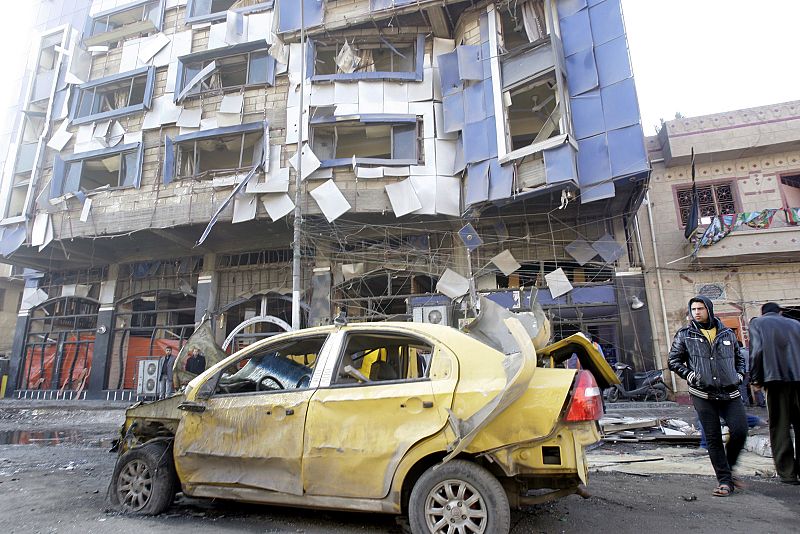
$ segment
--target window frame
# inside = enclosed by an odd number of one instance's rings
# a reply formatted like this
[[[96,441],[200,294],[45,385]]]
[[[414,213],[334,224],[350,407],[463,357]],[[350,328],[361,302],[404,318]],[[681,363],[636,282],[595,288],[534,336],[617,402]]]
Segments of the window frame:
[[[737,179],[733,178],[720,179],[700,182],[695,183],[699,189],[707,187],[712,188],[712,194],[714,195],[715,209],[719,211],[719,206],[717,203],[715,186],[728,185],[731,191],[732,200],[734,208],[734,213],[739,213],[741,205],[739,199]],[[674,204],[679,228],[685,228],[686,224],[683,219],[679,195],[685,191],[691,191],[692,186],[690,182],[673,185],[673,192]],[[700,221],[703,216],[698,213],[698,222],[701,226],[705,225]],[[722,213],[716,213],[716,216],[723,215]]]
[[[165,142],[166,148],[166,155],[165,159],[163,180],[165,184],[176,180],[201,180],[198,175],[188,176],[178,176],[177,169],[179,161],[178,155],[179,144],[194,141],[200,141],[218,137],[222,137],[230,135],[239,134],[243,136],[249,133],[260,132],[264,135],[266,134],[267,123],[263,121],[218,128],[203,131],[193,132],[177,136],[173,138],[167,137]],[[254,161],[252,167],[259,163]],[[240,152],[240,162],[241,158],[242,151]]]
[[[226,19],[226,14],[228,10],[200,15],[192,15],[196,4],[198,0],[188,0],[185,13],[185,23],[186,25],[217,21]],[[258,11],[271,9],[274,5],[274,0],[266,0],[257,4],[234,9],[233,11],[239,13],[246,14]]]
[[[110,148],[78,153],[63,158],[59,155],[55,156],[53,168],[53,176],[51,182],[50,198],[56,198],[74,191],[64,191],[65,181],[67,177],[66,173],[69,164],[97,158],[113,156],[133,152],[137,152],[137,160],[136,173],[133,185],[119,185],[110,187],[111,190],[119,190],[131,188],[139,188],[141,182],[144,147],[144,143],[129,143]]]
[[[208,50],[185,55],[178,58],[178,64],[174,95],[174,102],[178,102],[190,98],[195,98],[217,92],[221,93],[234,92],[253,87],[259,87],[266,85],[273,87],[275,83],[276,60],[268,53],[269,47],[263,40],[259,40],[224,48]],[[242,85],[212,89],[183,95],[186,84],[193,80],[185,78],[186,64],[198,62],[208,62],[225,59],[245,54],[249,56],[251,53],[264,51],[270,66],[268,71],[266,84],[258,83],[252,84],[246,83]],[[247,64],[249,74],[250,60],[248,56]]]
[[[156,68],[151,66],[137,69],[93,80],[78,86],[75,94],[72,99],[69,116],[71,124],[78,125],[120,117],[150,109],[154,86]],[[92,114],[82,117],[78,117],[79,109],[84,92],[98,89],[105,85],[108,85],[129,79],[130,80],[146,74],[146,82],[142,104],[129,105],[118,109]]]
[[[393,127],[416,123],[416,141],[415,145],[416,159],[375,158],[361,157],[338,158],[321,160],[321,168],[326,168],[352,165],[353,161],[357,164],[371,165],[394,166],[424,165],[423,132],[423,119],[416,115],[363,114],[336,117],[328,116],[312,118],[309,126],[310,148],[314,149],[314,133],[315,127],[330,127],[345,126],[349,124],[370,125],[387,125],[391,127],[390,142],[391,149],[394,149],[393,137],[394,133]]]
[[[310,42],[311,58],[311,82],[328,81],[382,80],[407,81],[414,81],[419,82],[423,81],[424,66],[425,38],[424,34],[418,34],[414,43],[414,62],[415,70],[407,72],[387,72],[383,71],[373,72],[359,72],[335,74],[316,74],[316,65],[317,49],[318,43],[315,41]]]
[[[414,382],[431,381],[430,373],[433,366],[433,360],[440,349],[435,341],[410,333],[388,330],[381,331],[365,330],[351,330],[343,333],[335,359],[329,383],[325,386],[319,387],[337,389],[355,387],[365,387],[386,385],[403,384]],[[339,378],[339,370],[348,348],[349,339],[355,336],[365,336],[377,338],[383,336],[387,338],[404,337],[410,340],[414,340],[419,344],[429,345],[431,349],[431,358],[425,370],[425,376],[413,378],[401,378],[389,380],[370,380],[366,382],[346,383],[336,383]]]
[[[144,8],[148,4],[158,4],[158,17],[154,28],[138,28],[146,19],[130,25],[123,26],[117,29],[94,34],[95,33],[88,33],[83,37],[83,41],[86,46],[97,46],[104,45],[120,41],[126,38],[137,34],[162,31],[163,27],[165,8],[165,0],[138,0],[137,2],[128,4],[100,12],[89,16],[86,23],[89,32],[93,32],[94,24],[97,19],[114,15],[128,11],[132,11],[140,7]],[[130,26],[128,30],[112,37],[108,37],[108,35],[127,27]]]

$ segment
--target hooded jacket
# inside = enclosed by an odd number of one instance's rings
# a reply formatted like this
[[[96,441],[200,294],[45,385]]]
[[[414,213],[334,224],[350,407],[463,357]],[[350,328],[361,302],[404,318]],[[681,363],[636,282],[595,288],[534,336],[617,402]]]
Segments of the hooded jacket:
[[[740,352],[735,334],[714,316],[713,303],[705,297],[699,296],[691,299],[688,304],[690,317],[692,302],[703,302],[709,314],[709,327],[716,327],[716,336],[711,344],[701,331],[701,325],[692,319],[689,325],[679,330],[675,335],[669,355],[668,364],[669,368],[689,383],[689,394],[702,398],[709,399],[726,400],[740,397],[738,386],[743,380],[745,369],[744,355]]]
[[[760,317],[754,318],[750,323],[749,329],[751,342],[751,356],[752,360],[751,381],[757,384],[767,384],[771,382],[800,382],[800,322],[776,313],[766,313]]]

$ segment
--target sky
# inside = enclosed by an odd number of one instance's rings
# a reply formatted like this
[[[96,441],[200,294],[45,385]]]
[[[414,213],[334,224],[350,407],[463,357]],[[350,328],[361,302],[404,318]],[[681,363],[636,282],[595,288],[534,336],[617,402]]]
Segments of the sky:
[[[652,135],[661,119],[670,120],[679,112],[684,116],[695,116],[800,99],[800,66],[796,57],[800,1],[793,0],[639,0],[622,0],[628,38],[645,134]],[[30,1],[14,2],[14,15],[0,18],[0,42],[5,72],[17,72],[27,56],[23,45],[31,46],[31,37],[24,32],[33,17]],[[5,111],[21,90],[18,83],[0,84],[0,131],[7,131]]]
[[[800,1],[794,0],[665,0],[622,0],[623,10],[645,135],[653,135],[661,119],[672,120],[677,112],[687,117],[710,114],[800,99],[800,65],[796,56],[800,16]]]

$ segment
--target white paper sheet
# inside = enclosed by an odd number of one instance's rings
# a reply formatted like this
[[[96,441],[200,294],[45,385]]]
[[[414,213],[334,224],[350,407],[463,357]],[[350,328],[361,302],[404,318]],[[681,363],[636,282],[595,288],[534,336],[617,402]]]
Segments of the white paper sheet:
[[[261,196],[261,200],[268,214],[273,221],[276,221],[287,215],[293,211],[295,206],[288,194],[268,194]]]
[[[315,200],[328,221],[332,222],[352,208],[332,179],[325,182],[314,190],[310,191],[310,194]]]
[[[573,289],[573,287],[562,268],[559,268],[545,275],[545,280],[550,291],[552,298],[556,298],[567,293]]]
[[[445,295],[453,299],[457,298],[465,294],[469,291],[469,283],[468,279],[447,268],[436,284],[436,291]]]
[[[199,128],[202,116],[202,108],[198,108],[194,109],[182,109],[182,110],[176,124],[179,128]]]
[[[233,214],[232,219],[232,224],[253,220],[256,216],[257,206],[257,197],[254,195],[245,194],[243,195],[239,195],[234,198]]]
[[[308,145],[309,144],[304,144],[301,151],[302,157],[301,164],[302,162],[302,170],[301,179],[304,180],[312,173],[320,167],[321,163],[320,161]],[[296,152],[289,160],[289,163],[296,171],[298,166],[298,156]]]
[[[409,213],[413,212],[422,208],[410,178],[393,184],[387,184],[385,188],[396,217],[401,217]]]
[[[504,275],[508,276],[520,268],[521,266],[510,251],[506,249],[491,259],[491,261]]]

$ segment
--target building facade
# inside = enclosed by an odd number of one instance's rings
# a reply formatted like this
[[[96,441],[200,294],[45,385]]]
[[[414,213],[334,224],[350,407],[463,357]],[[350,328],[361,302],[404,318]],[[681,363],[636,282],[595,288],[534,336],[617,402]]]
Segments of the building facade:
[[[735,331],[742,344],[748,345],[748,322],[759,315],[762,303],[773,301],[788,309],[788,314],[800,318],[800,290],[798,286],[800,250],[800,102],[797,101],[666,122],[657,136],[646,138],[653,171],[648,196],[638,214],[645,257],[648,301],[650,305],[656,344],[664,368],[671,337],[686,321],[688,300],[699,293],[714,301],[716,316]],[[690,241],[684,237],[684,229],[691,207],[691,150],[695,153],[696,181],[700,212],[700,226]],[[679,378],[678,389],[686,387]]]
[[[84,24],[59,27],[41,34],[24,106],[24,123],[3,177],[1,252],[7,261],[29,269],[14,338],[11,394],[20,397],[70,396],[129,399],[141,394],[142,364],[161,355],[166,346],[181,347],[202,317],[210,317],[217,341],[230,351],[291,326],[294,253],[300,251],[301,327],[326,323],[341,310],[352,320],[435,320],[456,326],[467,313],[466,298],[452,287],[450,273],[510,309],[525,310],[537,302],[552,316],[557,336],[586,330],[598,336],[610,355],[650,368],[653,348],[631,326],[649,329],[647,310],[630,304],[646,298],[631,222],[642,198],[649,170],[619,1],[297,0],[94,0]]]

